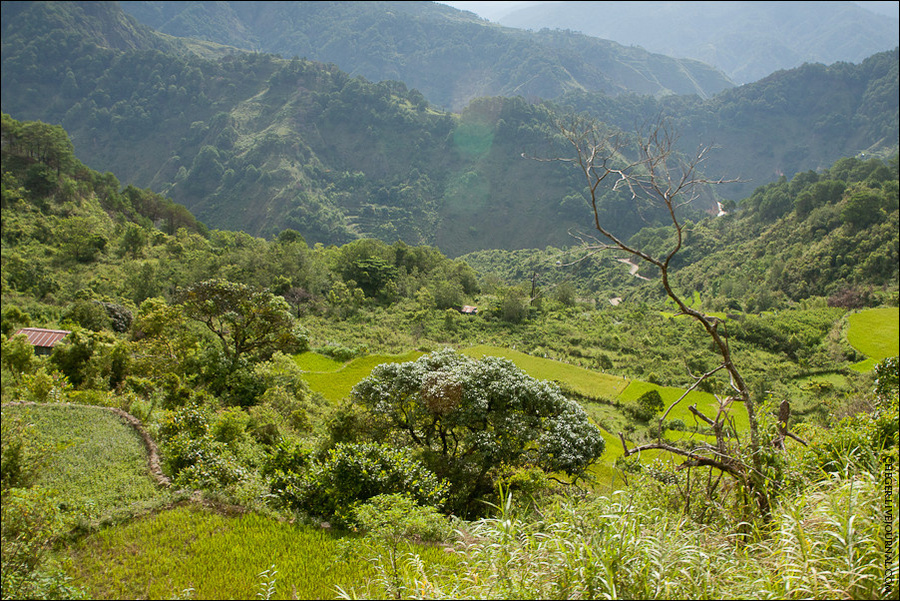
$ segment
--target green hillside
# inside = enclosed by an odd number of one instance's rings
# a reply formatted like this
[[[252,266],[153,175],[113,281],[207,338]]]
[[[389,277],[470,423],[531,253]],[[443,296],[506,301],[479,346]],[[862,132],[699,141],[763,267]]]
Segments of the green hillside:
[[[755,189],[784,176],[790,179],[797,173],[824,170],[843,157],[869,158],[873,156],[885,158],[897,152],[900,124],[895,108],[900,102],[898,87],[898,52],[897,48],[868,57],[857,65],[842,62],[831,65],[812,64],[774,73],[758,81],[725,91],[708,100],[679,96],[660,98],[639,97],[612,99],[603,95],[575,92],[558,101],[563,105],[588,113],[627,130],[659,114],[670,117],[680,135],[679,146],[685,153],[692,154],[702,145],[716,147],[703,162],[703,172],[712,177],[736,178],[741,181],[720,186],[717,192],[724,198],[738,201],[752,194]]]
[[[124,596],[294,597],[307,596],[418,596],[527,597],[507,576],[548,598],[585,595],[599,585],[613,597],[655,597],[659,591],[646,575],[663,556],[674,597],[752,598],[759,589],[790,596],[874,598],[892,567],[872,559],[883,551],[881,458],[896,454],[896,358],[886,359],[869,375],[851,369],[860,356],[847,337],[845,316],[860,307],[887,307],[896,316],[896,231],[897,161],[843,159],[827,170],[764,186],[741,204],[741,214],[685,224],[683,249],[671,263],[673,284],[695,310],[722,309],[715,324],[735,362],[731,379],[720,372],[724,356],[695,321],[673,315],[652,279],[641,280],[615,305],[608,302],[609,284],[583,260],[581,280],[566,280],[560,249],[484,256],[511,279],[480,271],[431,247],[364,239],[338,246],[310,245],[291,228],[271,240],[203,227],[183,205],[85,167],[62,127],[3,116],[1,132],[2,266],[2,593],[11,598],[118,598]],[[105,408],[122,409],[139,418],[160,449],[160,466],[176,493],[161,492],[149,479],[141,439]],[[811,259],[802,249],[827,244],[844,250],[805,285],[792,274]],[[28,326],[69,332],[49,355],[37,354],[21,328]],[[826,583],[800,576],[789,584],[769,572],[772,556],[785,566],[841,575]],[[586,579],[565,571],[582,560],[573,548],[605,561],[607,580]],[[630,238],[649,253],[660,254],[672,233],[653,226]],[[699,554],[728,567],[698,583],[686,577]],[[660,423],[666,406],[689,387],[705,420],[678,406]],[[833,546],[838,532],[855,532],[853,562]],[[730,401],[717,428],[707,427],[720,408],[713,394]],[[716,260],[703,281],[694,269],[706,260]],[[743,272],[752,294],[728,281]],[[555,281],[530,269],[553,265]],[[361,387],[351,403],[341,402],[355,384]],[[468,349],[478,360],[440,348]],[[33,412],[12,402],[38,403]],[[784,257],[783,269],[765,257]],[[483,577],[503,588],[481,587]]]
[[[718,67],[740,84],[753,82],[780,70],[795,68],[804,63],[858,62],[875,53],[897,46],[897,11],[895,6],[853,2],[835,3],[822,2],[750,4],[700,4],[693,2],[665,2],[651,1],[620,3],[610,1],[537,3],[517,7],[498,19],[503,25],[537,30],[542,28],[579,30],[586,34],[627,44],[638,44],[649,50],[671,56],[689,57]]]
[[[575,43],[561,46],[540,35],[497,26],[467,13],[434,2],[342,2],[338,3],[226,2],[184,2],[176,4],[132,1],[121,3],[124,10],[146,25],[169,35],[202,39],[239,48],[335,64],[345,72],[375,81],[396,80],[418,90],[433,104],[459,112],[474,98],[496,96],[554,98],[569,90],[581,89],[614,94],[629,92],[652,95],[674,94],[697,94],[705,98],[732,86],[728,78],[706,64],[654,55],[641,49],[569,33]]]
[[[675,280],[682,289],[701,300],[706,310],[758,312],[820,298],[832,306],[857,308],[879,302],[878,298],[895,298],[897,287],[898,243],[897,156],[890,160],[846,158],[819,172],[808,171],[761,186],[727,214],[688,225],[684,233],[684,246],[675,263],[680,268]],[[658,275],[646,266],[636,273],[652,281],[648,282],[630,274],[630,266],[620,261],[625,255],[614,252],[590,256],[577,247],[512,251],[488,250],[468,254],[462,258],[480,271],[508,281],[530,281],[533,276],[552,296],[561,288],[571,295],[594,298],[602,304],[614,298],[655,298],[659,294]],[[672,240],[672,228],[647,227],[631,237],[630,243],[657,257]]]

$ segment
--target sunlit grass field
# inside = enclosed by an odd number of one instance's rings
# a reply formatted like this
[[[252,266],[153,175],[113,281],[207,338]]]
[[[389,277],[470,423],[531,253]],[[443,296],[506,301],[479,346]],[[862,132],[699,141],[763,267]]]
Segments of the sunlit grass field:
[[[531,356],[521,352],[500,347],[481,345],[461,350],[462,354],[478,359],[487,356],[507,358],[532,377],[558,382],[565,388],[587,398],[614,402],[631,403],[649,390],[658,390],[667,407],[684,393],[683,389],[662,386],[615,376],[549,359]],[[414,351],[402,356],[371,355],[343,364],[314,353],[305,353],[296,359],[303,369],[314,367],[331,369],[307,373],[305,377],[312,390],[320,393],[334,403],[348,397],[353,386],[371,373],[372,368],[382,363],[411,361],[421,356],[422,352]],[[694,390],[669,414],[668,419],[680,419],[690,426],[696,420],[687,408],[693,404],[710,417],[714,418],[718,409],[718,402],[712,394]],[[624,424],[621,412],[611,405],[587,402],[586,407],[594,420],[605,423],[611,431]],[[741,429],[748,425],[746,412],[740,409],[734,412],[736,426]],[[616,446],[621,447],[616,437]]]
[[[336,404],[342,400],[349,397],[352,389],[358,382],[368,376],[376,366],[385,363],[400,363],[414,360],[424,354],[418,351],[414,351],[401,355],[369,355],[355,359],[345,364],[341,364],[329,358],[319,355],[320,359],[316,357],[310,357],[313,353],[306,353],[299,356],[298,363],[302,369],[306,370],[311,366],[328,368],[320,371],[310,371],[303,376],[311,390],[319,393],[331,403]],[[339,367],[335,368],[336,363]]]
[[[302,370],[308,372],[329,372],[336,371],[344,367],[345,363],[336,360],[332,358],[312,351],[308,351],[295,356],[295,361]]]
[[[93,534],[81,540],[68,551],[72,561],[70,573],[75,583],[101,599],[173,598],[177,596],[201,599],[255,599],[261,591],[259,574],[273,566],[277,570],[274,599],[318,599],[337,598],[336,585],[347,587],[362,584],[371,571],[370,565],[361,560],[342,556],[339,536],[315,526],[294,524],[250,513],[228,517],[198,505],[187,505],[168,510]]]
[[[695,404],[704,415],[714,419],[718,411],[718,402],[712,394],[696,390],[691,392],[670,412],[666,420],[681,419],[688,425],[692,425],[697,418],[689,411],[688,407]],[[657,390],[662,398],[666,409],[686,391],[680,388],[660,386],[646,382],[632,381],[617,399],[623,402],[632,402],[637,400],[641,395],[650,390]],[[749,426],[746,410],[742,408],[737,408],[731,412],[735,421],[735,425],[740,431]]]
[[[859,312],[849,316],[849,328],[847,332],[847,339],[854,348],[868,357],[868,359],[852,367],[858,371],[870,371],[876,363],[888,357],[897,356],[900,352],[900,308],[879,308]]]
[[[629,382],[623,378],[553,360],[532,356],[513,350],[491,346],[476,346],[460,351],[465,355],[478,359],[484,356],[502,357],[510,360],[529,375],[538,379],[555,381],[578,394],[591,398],[597,398],[610,400],[621,394]]]

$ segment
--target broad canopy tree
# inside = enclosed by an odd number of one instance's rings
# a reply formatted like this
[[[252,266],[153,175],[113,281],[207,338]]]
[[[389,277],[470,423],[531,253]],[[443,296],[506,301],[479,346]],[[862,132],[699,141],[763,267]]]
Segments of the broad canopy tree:
[[[575,480],[583,477],[590,464],[602,454],[605,445],[598,428],[591,423],[581,406],[564,396],[556,384],[531,378],[506,359],[491,357],[475,360],[447,349],[424,356],[413,362],[380,365],[353,389],[352,399],[369,414],[371,428],[398,444],[418,450],[424,462],[439,476],[453,482],[456,510],[470,511],[474,500],[494,490],[494,476],[505,469],[534,464],[548,472],[565,473]]]
[[[185,315],[202,323],[219,338],[228,361],[233,366],[237,366],[241,358],[252,362],[268,360],[276,351],[295,353],[307,349],[308,335],[304,329],[297,324],[286,301],[268,291],[242,284],[219,280],[207,280],[180,291],[179,299]]]

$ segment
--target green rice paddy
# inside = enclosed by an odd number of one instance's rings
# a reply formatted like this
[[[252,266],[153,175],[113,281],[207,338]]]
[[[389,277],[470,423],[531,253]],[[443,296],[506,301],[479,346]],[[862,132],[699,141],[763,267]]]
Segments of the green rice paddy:
[[[376,366],[385,363],[399,363],[412,361],[420,357],[424,353],[417,351],[413,351],[402,355],[371,355],[355,359],[345,364],[341,364],[331,359],[319,355],[322,359],[308,356],[316,353],[306,353],[299,356],[298,363],[302,369],[307,370],[308,366],[328,367],[328,369],[317,371],[309,371],[303,376],[311,390],[319,393],[331,403],[336,404],[349,397],[352,389],[357,383],[369,375]],[[336,369],[334,364],[339,365]]]
[[[275,566],[275,599],[325,599],[338,597],[335,586],[359,586],[370,573],[370,566],[361,560],[342,556],[339,536],[319,527],[289,523],[251,513],[230,517],[198,505],[187,505],[168,510],[90,535],[70,548],[71,567],[68,574],[97,599],[153,598],[160,599],[188,596],[199,599],[255,599],[260,591],[261,573]]]
[[[880,308],[862,311],[849,316],[849,328],[847,332],[847,338],[850,344],[858,351],[866,355],[868,359],[852,366],[855,370],[862,372],[870,371],[880,361],[888,357],[897,356],[900,352],[900,308]]]
[[[555,381],[565,388],[585,397],[610,400],[618,396],[628,385],[628,380],[623,378],[548,359],[532,356],[513,350],[490,346],[476,346],[460,351],[465,355],[478,359],[484,356],[502,357],[510,360],[529,375],[537,379]]]

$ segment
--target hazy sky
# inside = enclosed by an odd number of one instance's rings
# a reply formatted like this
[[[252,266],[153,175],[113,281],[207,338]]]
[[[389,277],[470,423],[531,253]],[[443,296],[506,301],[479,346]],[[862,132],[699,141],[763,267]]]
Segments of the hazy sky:
[[[484,18],[494,21],[500,16],[514,8],[524,5],[545,3],[540,1],[443,1],[442,3],[464,10],[473,12]],[[854,3],[878,13],[888,15],[897,18],[900,14],[900,1],[882,0],[861,0]]]

